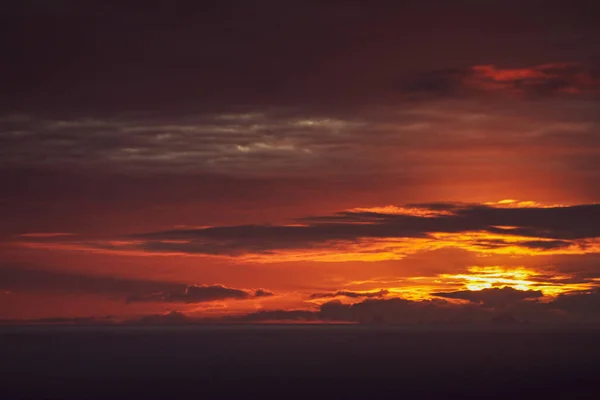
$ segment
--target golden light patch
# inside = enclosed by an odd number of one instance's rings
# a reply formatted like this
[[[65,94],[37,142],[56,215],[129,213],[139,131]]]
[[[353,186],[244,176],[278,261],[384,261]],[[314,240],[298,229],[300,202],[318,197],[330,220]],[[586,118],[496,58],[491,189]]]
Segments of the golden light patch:
[[[562,282],[556,277],[547,277],[536,271],[525,267],[512,268],[508,268],[500,266],[475,266],[469,268],[467,273],[459,274],[443,274],[439,276],[443,279],[462,281],[466,289],[474,291],[498,287],[509,287],[518,290],[539,290],[545,295],[553,296],[577,290],[588,290],[596,286],[590,283],[568,283]],[[561,280],[566,280],[572,277],[563,275]]]
[[[565,207],[569,206],[565,204],[546,204],[534,201],[524,201],[512,199],[505,199],[495,202],[487,202],[483,204],[490,205],[495,207],[508,208],[548,208]]]
[[[356,213],[360,213],[364,212],[391,215],[405,215],[422,217],[429,218],[433,217],[454,215],[451,211],[445,210],[435,210],[419,207],[404,207],[389,205],[388,206],[364,208],[352,208],[345,211]]]

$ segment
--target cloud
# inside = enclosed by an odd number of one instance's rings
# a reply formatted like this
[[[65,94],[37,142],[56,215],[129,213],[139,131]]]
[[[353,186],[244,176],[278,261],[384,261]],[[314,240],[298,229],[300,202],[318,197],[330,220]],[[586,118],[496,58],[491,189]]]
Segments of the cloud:
[[[540,293],[536,291],[522,291],[506,288],[466,293],[468,292],[440,293],[445,297],[472,300],[468,303],[453,303],[441,299],[415,301],[401,298],[375,299],[366,299],[356,303],[348,304],[335,300],[322,304],[316,311],[278,310],[263,310],[241,316],[229,316],[226,320],[251,322],[272,321],[312,321],[378,324],[401,324],[406,325],[427,324],[462,325],[497,323],[553,323],[600,322],[599,306],[600,292],[596,290],[585,292],[560,295],[550,302],[539,302]]]
[[[221,321],[226,322],[282,322],[294,321],[299,322],[303,321],[312,322],[318,320],[318,314],[312,311],[306,310],[262,310],[255,312],[243,315],[231,316],[222,317]],[[220,322],[217,320],[213,320],[213,322]]]
[[[232,288],[221,285],[188,285],[183,292],[160,292],[144,295],[129,296],[126,301],[130,303],[137,302],[155,302],[178,303],[188,303],[188,304],[214,301],[219,300],[244,300],[253,298],[257,298],[273,296],[274,294],[263,289],[258,289],[253,292],[245,290]]]
[[[584,316],[597,318],[600,317],[600,289],[595,289],[595,290],[563,294],[559,295],[550,305],[551,308],[561,310],[578,317]]]
[[[55,270],[48,268],[34,268],[29,266],[0,264],[0,290],[46,293],[82,294],[127,295],[134,293],[154,292],[163,290],[170,291],[184,290],[186,285],[177,282],[157,281],[141,279],[133,279],[120,277],[88,274],[77,272]]]
[[[508,287],[501,288],[490,288],[477,291],[465,290],[461,291],[432,293],[433,296],[446,298],[468,300],[468,301],[480,303],[485,306],[494,307],[501,307],[514,302],[526,299],[534,299],[543,297],[542,291],[536,290],[518,290]]]
[[[32,319],[0,319],[0,325],[19,325],[30,324],[35,325],[39,324],[46,325],[111,325],[117,323],[117,317],[108,315],[99,317],[95,316],[69,317],[52,317]]]
[[[185,325],[233,323],[287,323],[292,322],[382,324],[419,325],[441,325],[478,326],[490,324],[529,324],[600,323],[600,291],[596,290],[559,295],[551,301],[539,301],[538,293],[534,291],[520,291],[504,288],[467,293],[465,292],[436,293],[445,297],[472,300],[468,303],[454,303],[442,299],[424,300],[410,300],[402,298],[368,298],[355,303],[347,304],[335,300],[322,304],[315,310],[305,310],[265,309],[243,314],[213,317],[193,316],[177,310],[147,315],[125,320],[109,316],[103,317],[47,318],[31,320],[0,320],[0,324],[98,324],[117,323],[139,325]]]
[[[340,297],[359,298],[378,298],[387,296],[389,294],[389,290],[382,289],[375,292],[359,292],[346,290],[342,290],[334,292],[320,293],[315,293],[310,295],[308,299],[319,299]]]
[[[208,302],[218,300],[241,300],[274,296],[272,292],[265,289],[248,290],[232,288],[217,284],[209,285],[187,285],[176,282],[133,279],[95,275],[87,275],[78,273],[57,271],[4,265],[0,267],[0,290],[19,292],[77,294],[95,294],[122,298],[129,303],[140,302],[195,303]]]
[[[269,297],[274,296],[274,293],[271,292],[263,289],[258,289],[254,291],[254,297]]]
[[[401,258],[408,254],[442,248],[460,248],[479,253],[539,255],[548,254],[580,254],[597,253],[599,249],[600,228],[596,222],[600,217],[600,204],[589,204],[566,206],[506,206],[499,204],[456,203],[456,204],[409,205],[405,207],[376,208],[372,211],[364,209],[342,211],[335,214],[298,219],[296,224],[284,225],[259,225],[213,226],[194,229],[182,229],[138,234],[109,241],[86,241],[76,237],[59,238],[62,245],[72,249],[83,248],[100,251],[120,251],[145,254],[190,254],[237,257],[243,260],[266,262],[271,261],[304,260],[339,261],[356,259],[365,260],[387,258]],[[56,245],[50,237],[37,241],[33,238],[20,238],[21,243],[39,247]]]
[[[182,312],[173,310],[166,313],[155,314],[145,315],[137,319],[125,321],[126,324],[131,324],[150,325],[154,325],[187,324],[194,323],[195,321]]]

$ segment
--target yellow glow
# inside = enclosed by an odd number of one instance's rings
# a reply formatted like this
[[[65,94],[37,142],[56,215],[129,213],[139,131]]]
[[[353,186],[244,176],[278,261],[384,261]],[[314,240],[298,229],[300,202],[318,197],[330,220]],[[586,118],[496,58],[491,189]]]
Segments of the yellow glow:
[[[470,290],[480,290],[495,287],[510,287],[517,290],[540,290],[543,294],[552,296],[576,290],[587,290],[593,288],[595,285],[588,283],[565,283],[557,282],[557,278],[551,279],[544,276],[542,280],[541,274],[531,269],[523,267],[513,268],[507,268],[499,266],[475,266],[468,269],[468,272],[464,274],[442,274],[441,277],[448,280],[456,280],[463,281],[466,288]],[[570,276],[563,276],[563,278],[570,278]]]
[[[508,287],[518,290],[540,290],[544,296],[554,296],[564,293],[580,290],[589,290],[598,286],[599,279],[584,283],[564,283],[573,276],[563,275],[549,277],[547,273],[542,273],[533,269],[525,267],[479,266],[471,266],[465,273],[451,274],[442,274],[431,276],[423,276],[400,278],[379,278],[368,280],[346,282],[345,286],[352,290],[370,288],[385,288],[390,292],[389,297],[398,296],[412,300],[426,300],[434,298],[430,293],[441,292],[448,292],[465,290],[478,291],[486,289]]]
[[[358,213],[362,212],[383,214],[394,215],[407,215],[423,217],[434,217],[446,215],[453,215],[453,213],[449,211],[445,210],[434,210],[426,208],[414,207],[402,207],[389,205],[381,207],[361,208],[353,208],[345,211]]]
[[[553,239],[519,236],[508,233],[491,233],[479,231],[456,233],[430,233],[429,237],[411,238],[369,238],[353,241],[329,241],[304,249],[289,249],[274,250],[267,253],[244,253],[232,255],[210,255],[171,250],[163,252],[159,251],[148,251],[141,248],[146,242],[140,241],[104,241],[59,243],[53,242],[18,242],[17,245],[32,248],[62,250],[76,250],[89,252],[146,256],[171,256],[223,258],[238,262],[267,263],[275,262],[308,261],[331,262],[400,260],[408,255],[446,248],[456,248],[476,253],[517,256],[527,256],[565,254],[585,254],[600,253],[600,238],[573,240],[569,246],[554,248],[534,248],[523,245],[531,241],[552,242]],[[172,243],[186,244],[186,241],[168,241]]]
[[[487,202],[483,204],[494,206],[512,208],[546,208],[565,207],[568,205],[562,204],[545,204],[534,201],[523,201],[512,199],[504,199],[497,202]]]

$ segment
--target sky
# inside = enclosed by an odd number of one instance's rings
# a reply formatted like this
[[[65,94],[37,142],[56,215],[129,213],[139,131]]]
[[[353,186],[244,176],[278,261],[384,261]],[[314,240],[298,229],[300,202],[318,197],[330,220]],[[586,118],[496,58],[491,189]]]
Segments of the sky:
[[[273,322],[334,323],[600,322],[600,33],[593,2],[548,0],[431,1],[146,1],[144,9],[130,2],[22,0],[2,4],[0,44],[5,62],[0,65],[0,305],[2,323],[92,323]]]

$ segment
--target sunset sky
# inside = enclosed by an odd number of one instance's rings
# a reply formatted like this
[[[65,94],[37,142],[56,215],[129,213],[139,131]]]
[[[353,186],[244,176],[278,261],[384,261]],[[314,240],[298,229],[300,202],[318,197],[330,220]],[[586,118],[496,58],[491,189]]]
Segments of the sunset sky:
[[[144,9],[103,1],[20,1],[1,7],[0,130],[0,320],[5,323],[60,322],[168,323],[173,322],[486,322],[506,319],[533,322],[600,322],[600,27],[592,2],[548,0],[428,1],[148,1]]]

